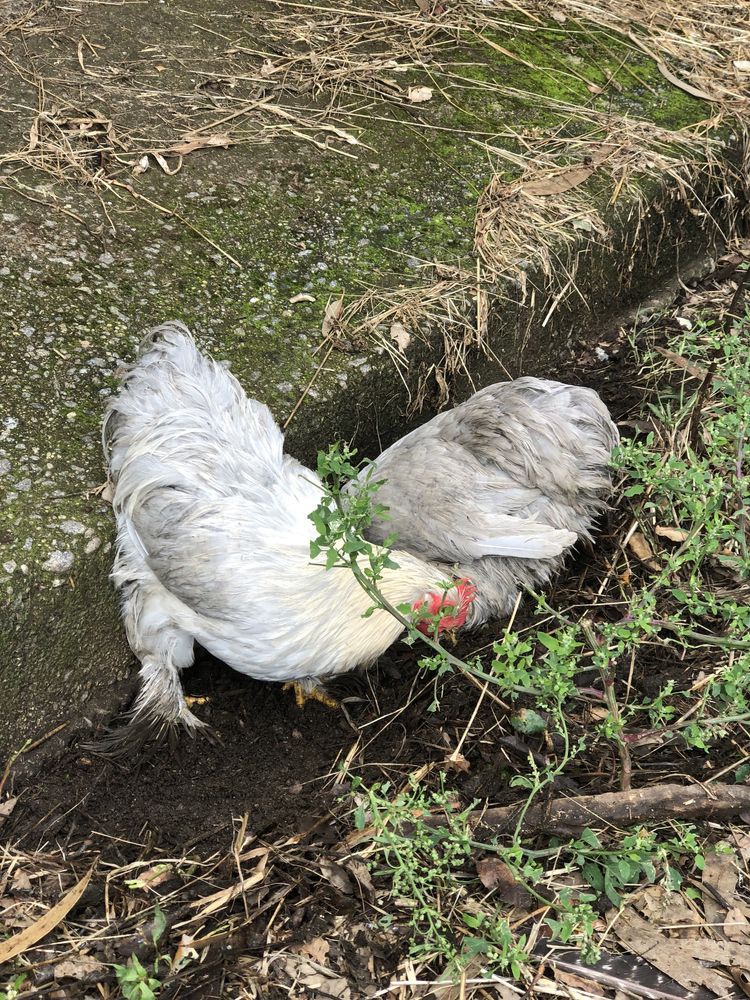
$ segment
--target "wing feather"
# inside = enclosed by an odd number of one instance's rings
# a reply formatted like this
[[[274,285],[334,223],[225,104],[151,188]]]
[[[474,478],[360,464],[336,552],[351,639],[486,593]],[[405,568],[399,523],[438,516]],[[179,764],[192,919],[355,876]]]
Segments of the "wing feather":
[[[376,460],[376,476],[386,480],[377,499],[389,508],[389,519],[376,521],[370,532],[371,540],[381,542],[388,533],[396,533],[399,544],[422,557],[436,561],[461,564],[487,556],[544,559],[558,557],[582,535],[587,536],[593,514],[602,507],[609,480],[607,464],[618,434],[604,405],[594,391],[529,377],[488,387],[454,409],[440,414],[396,442]]]

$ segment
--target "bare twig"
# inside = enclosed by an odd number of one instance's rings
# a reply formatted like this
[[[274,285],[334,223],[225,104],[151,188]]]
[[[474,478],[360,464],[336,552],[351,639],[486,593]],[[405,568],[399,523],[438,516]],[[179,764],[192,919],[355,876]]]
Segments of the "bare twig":
[[[556,798],[545,804],[532,806],[526,813],[522,827],[524,833],[539,831],[561,835],[574,835],[583,828],[601,823],[619,827],[676,819],[690,820],[703,819],[726,820],[736,817],[750,808],[750,788],[736,785],[712,784],[710,789],[700,785],[663,784],[641,789],[583,796]],[[471,824],[490,827],[496,832],[510,831],[515,827],[520,810],[519,805],[476,811],[470,814]],[[444,821],[443,817],[434,815],[424,820],[432,826],[440,826]]]

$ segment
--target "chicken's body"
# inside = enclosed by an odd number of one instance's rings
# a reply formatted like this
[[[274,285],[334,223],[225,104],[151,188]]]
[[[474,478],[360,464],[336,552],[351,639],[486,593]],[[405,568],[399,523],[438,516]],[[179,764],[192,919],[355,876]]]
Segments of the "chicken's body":
[[[107,412],[104,430],[119,529],[113,579],[123,595],[123,614],[128,640],[141,662],[142,685],[135,708],[135,716],[198,725],[183,696],[178,672],[192,663],[195,640],[236,670],[269,681],[300,681],[305,685],[375,660],[403,631],[400,622],[382,610],[363,618],[371,602],[350,571],[313,564],[309,546],[316,533],[308,516],[320,503],[323,491],[317,475],[283,452],[283,436],[267,407],[247,397],[228,369],[201,354],[183,324],[169,322],[153,331]],[[391,447],[377,459],[378,477],[389,477],[377,499],[390,507],[392,519],[372,525],[371,539],[380,543],[394,529],[399,536],[392,556],[399,568],[385,570],[379,586],[392,605],[441,604],[441,585],[455,568],[477,586],[472,623],[509,608],[520,584],[545,581],[577,536],[587,536],[610,482],[605,468],[617,434],[596,393],[531,378],[487,388],[456,409],[441,414]],[[450,591],[463,624],[474,589],[461,580]]]

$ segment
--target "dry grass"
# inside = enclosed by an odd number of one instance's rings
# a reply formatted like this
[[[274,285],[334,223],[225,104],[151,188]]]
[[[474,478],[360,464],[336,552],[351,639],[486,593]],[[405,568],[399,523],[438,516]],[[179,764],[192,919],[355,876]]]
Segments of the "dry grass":
[[[466,127],[459,136],[485,151],[490,178],[476,208],[475,249],[479,262],[440,262],[442,269],[423,268],[423,283],[380,295],[368,292],[345,308],[348,336],[372,338],[402,366],[397,323],[415,337],[436,326],[443,339],[442,359],[425,366],[411,404],[419,409],[429,385],[440,406],[448,402],[456,373],[469,374],[466,358],[475,350],[487,350],[488,299],[510,293],[523,305],[533,302],[546,324],[565,297],[576,294],[578,262],[592,250],[611,247],[612,225],[632,224],[635,246],[640,221],[655,197],[646,182],[655,176],[725,241],[735,233],[747,182],[747,150],[741,116],[746,107],[750,67],[743,58],[750,50],[750,12],[745,4],[711,3],[598,2],[522,0],[491,6],[475,0],[460,0],[446,9],[441,3],[308,3],[280,0],[225,21],[196,20],[196,26],[217,49],[212,55],[195,45],[182,45],[179,58],[168,51],[115,62],[85,34],[85,11],[98,5],[89,0],[81,12],[67,15],[79,33],[75,59],[63,61],[50,73],[42,60],[19,55],[36,33],[49,33],[50,8],[21,7],[3,31],[21,46],[0,48],[6,67],[36,94],[36,108],[24,107],[26,144],[0,154],[0,187],[87,223],[90,207],[64,205],[64,192],[72,186],[93,195],[96,214],[114,232],[116,210],[135,200],[184,224],[239,269],[239,261],[164,199],[157,199],[140,179],[145,168],[174,175],[200,150],[291,139],[323,152],[362,160],[372,155],[362,128],[396,120],[425,135],[445,127],[409,99],[413,83],[428,84],[435,94],[426,108],[443,102],[464,109],[464,95],[480,89],[488,102],[543,109],[555,124],[543,129]],[[674,133],[595,99],[643,83],[626,63],[600,87],[586,79],[586,65],[560,59],[548,37],[550,25],[560,38],[591,38],[606,49],[608,36],[625,52],[653,59],[668,83],[706,101],[706,120]],[[582,87],[587,96],[577,104],[507,86],[504,81],[471,75],[464,53],[483,53]],[[550,58],[543,68],[511,51],[514,35],[531,41]],[[724,139],[733,129],[738,156],[727,157]],[[142,122],[133,122],[131,107],[139,106]]]

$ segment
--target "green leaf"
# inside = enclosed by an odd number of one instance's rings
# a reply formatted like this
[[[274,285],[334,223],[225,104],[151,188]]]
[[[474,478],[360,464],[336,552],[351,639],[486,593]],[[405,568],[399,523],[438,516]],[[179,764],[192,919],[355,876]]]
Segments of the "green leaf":
[[[550,634],[542,632],[537,632],[537,638],[541,644],[551,651],[557,651],[560,647],[560,642],[558,638]]]
[[[366,823],[366,814],[364,804],[357,805],[354,816],[355,825],[358,830],[364,830]]]
[[[598,892],[604,891],[605,882],[600,867],[596,864],[592,862],[585,862],[582,867],[582,874],[587,883],[593,887]]]
[[[547,729],[547,720],[541,715],[533,709],[521,709],[518,713],[511,718],[511,724],[516,730],[525,735],[533,735],[545,732]]]
[[[154,913],[152,939],[155,945],[156,945],[163,935],[165,931],[167,923],[166,916],[158,903],[156,903],[154,909]]]
[[[612,881],[609,870],[606,868],[604,875],[604,890],[605,894],[614,907],[619,907],[622,902],[622,896],[616,889]]]
[[[595,849],[601,849],[602,845],[598,836],[594,831],[589,828],[585,828],[580,835],[579,839],[586,844]]]
[[[617,860],[617,871],[622,884],[625,885],[634,880],[634,867],[625,859],[621,858]]]

